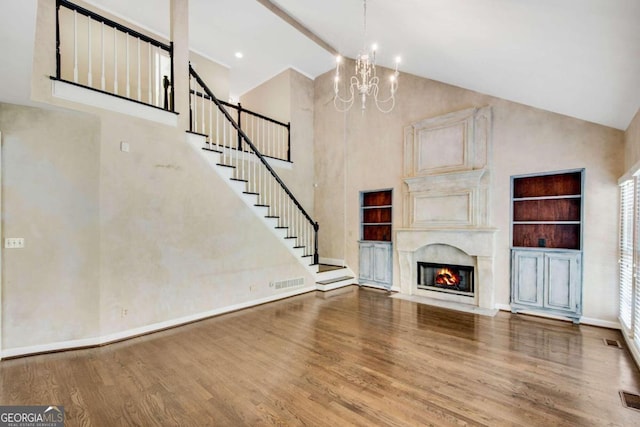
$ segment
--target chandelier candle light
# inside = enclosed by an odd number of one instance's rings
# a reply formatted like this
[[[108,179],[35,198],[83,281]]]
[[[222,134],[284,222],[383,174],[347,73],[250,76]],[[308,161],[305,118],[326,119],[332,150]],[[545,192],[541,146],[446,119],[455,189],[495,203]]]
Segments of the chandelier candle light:
[[[334,104],[337,110],[341,112],[345,112],[351,108],[355,100],[355,93],[358,93],[361,99],[363,113],[366,108],[366,101],[368,96],[373,97],[376,106],[381,112],[386,113],[390,112],[395,107],[395,95],[398,85],[398,65],[400,62],[400,57],[396,57],[394,73],[390,77],[390,95],[387,99],[381,100],[378,99],[379,91],[379,78],[376,74],[376,65],[375,65],[377,45],[373,44],[368,52],[365,46],[355,59],[355,73],[350,77],[349,94],[349,98],[343,98],[339,93],[340,71],[342,67],[342,57],[338,56],[336,62],[336,71],[334,79]],[[364,43],[366,43],[366,0],[363,0],[364,16]]]

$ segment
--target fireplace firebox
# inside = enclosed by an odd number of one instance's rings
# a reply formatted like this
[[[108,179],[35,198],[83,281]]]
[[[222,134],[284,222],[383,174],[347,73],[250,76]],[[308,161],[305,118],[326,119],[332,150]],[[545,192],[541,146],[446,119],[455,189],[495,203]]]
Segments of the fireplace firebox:
[[[417,262],[417,288],[421,289],[442,292],[452,293],[467,296],[474,296],[474,266],[468,266],[449,264]]]

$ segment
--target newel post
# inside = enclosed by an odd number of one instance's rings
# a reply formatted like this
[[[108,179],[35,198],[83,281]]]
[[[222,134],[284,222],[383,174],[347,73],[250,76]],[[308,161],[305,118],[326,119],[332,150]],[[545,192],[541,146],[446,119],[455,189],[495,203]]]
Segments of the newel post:
[[[242,113],[243,110],[240,102],[238,102],[237,117],[238,130],[237,133],[237,147],[238,151],[242,151],[242,123],[241,119]]]

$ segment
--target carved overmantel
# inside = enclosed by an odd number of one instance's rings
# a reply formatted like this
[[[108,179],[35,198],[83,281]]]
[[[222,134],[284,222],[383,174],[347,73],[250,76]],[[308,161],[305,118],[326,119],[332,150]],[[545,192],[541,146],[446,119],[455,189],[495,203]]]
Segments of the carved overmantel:
[[[468,109],[433,118],[425,119],[407,126],[404,133],[404,180],[406,187],[404,202],[404,227],[425,229],[434,228],[439,229],[444,227],[467,228],[488,227],[490,222],[489,196],[490,182],[490,158],[491,111],[490,107]]]

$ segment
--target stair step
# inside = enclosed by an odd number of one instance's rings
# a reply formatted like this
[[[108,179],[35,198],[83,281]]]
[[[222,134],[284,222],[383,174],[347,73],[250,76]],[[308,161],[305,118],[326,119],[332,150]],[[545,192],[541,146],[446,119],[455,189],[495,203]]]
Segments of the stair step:
[[[287,229],[290,227],[284,226],[276,226],[275,229]]]
[[[304,244],[303,246],[295,246],[293,247],[294,249],[305,248]]]
[[[337,270],[341,269],[345,269],[347,267],[342,266],[326,264],[320,264],[319,267],[319,272],[325,272]]]
[[[236,167],[231,165],[221,164],[222,163],[217,163],[218,166],[224,167],[231,168],[235,169]]]
[[[268,207],[266,208],[270,207],[270,205],[262,204],[254,204],[254,206],[259,207]]]
[[[259,193],[247,191],[243,191],[243,194],[254,195],[259,195]]]
[[[286,239],[297,239],[297,236],[288,236],[286,237],[284,238]]]
[[[208,148],[206,147],[201,148],[205,151],[215,152],[218,153],[222,154],[223,152],[219,150],[215,149]]]
[[[326,285],[330,284],[347,280],[354,279],[354,277],[352,276],[341,276],[336,278],[324,280],[316,282],[318,284],[322,285]]]
[[[246,182],[244,183],[248,182],[247,180],[238,178],[232,178],[234,177],[230,178],[230,180],[235,181],[242,182]]]
[[[268,215],[264,217],[267,218],[272,218],[277,219],[281,217],[278,216]]]

